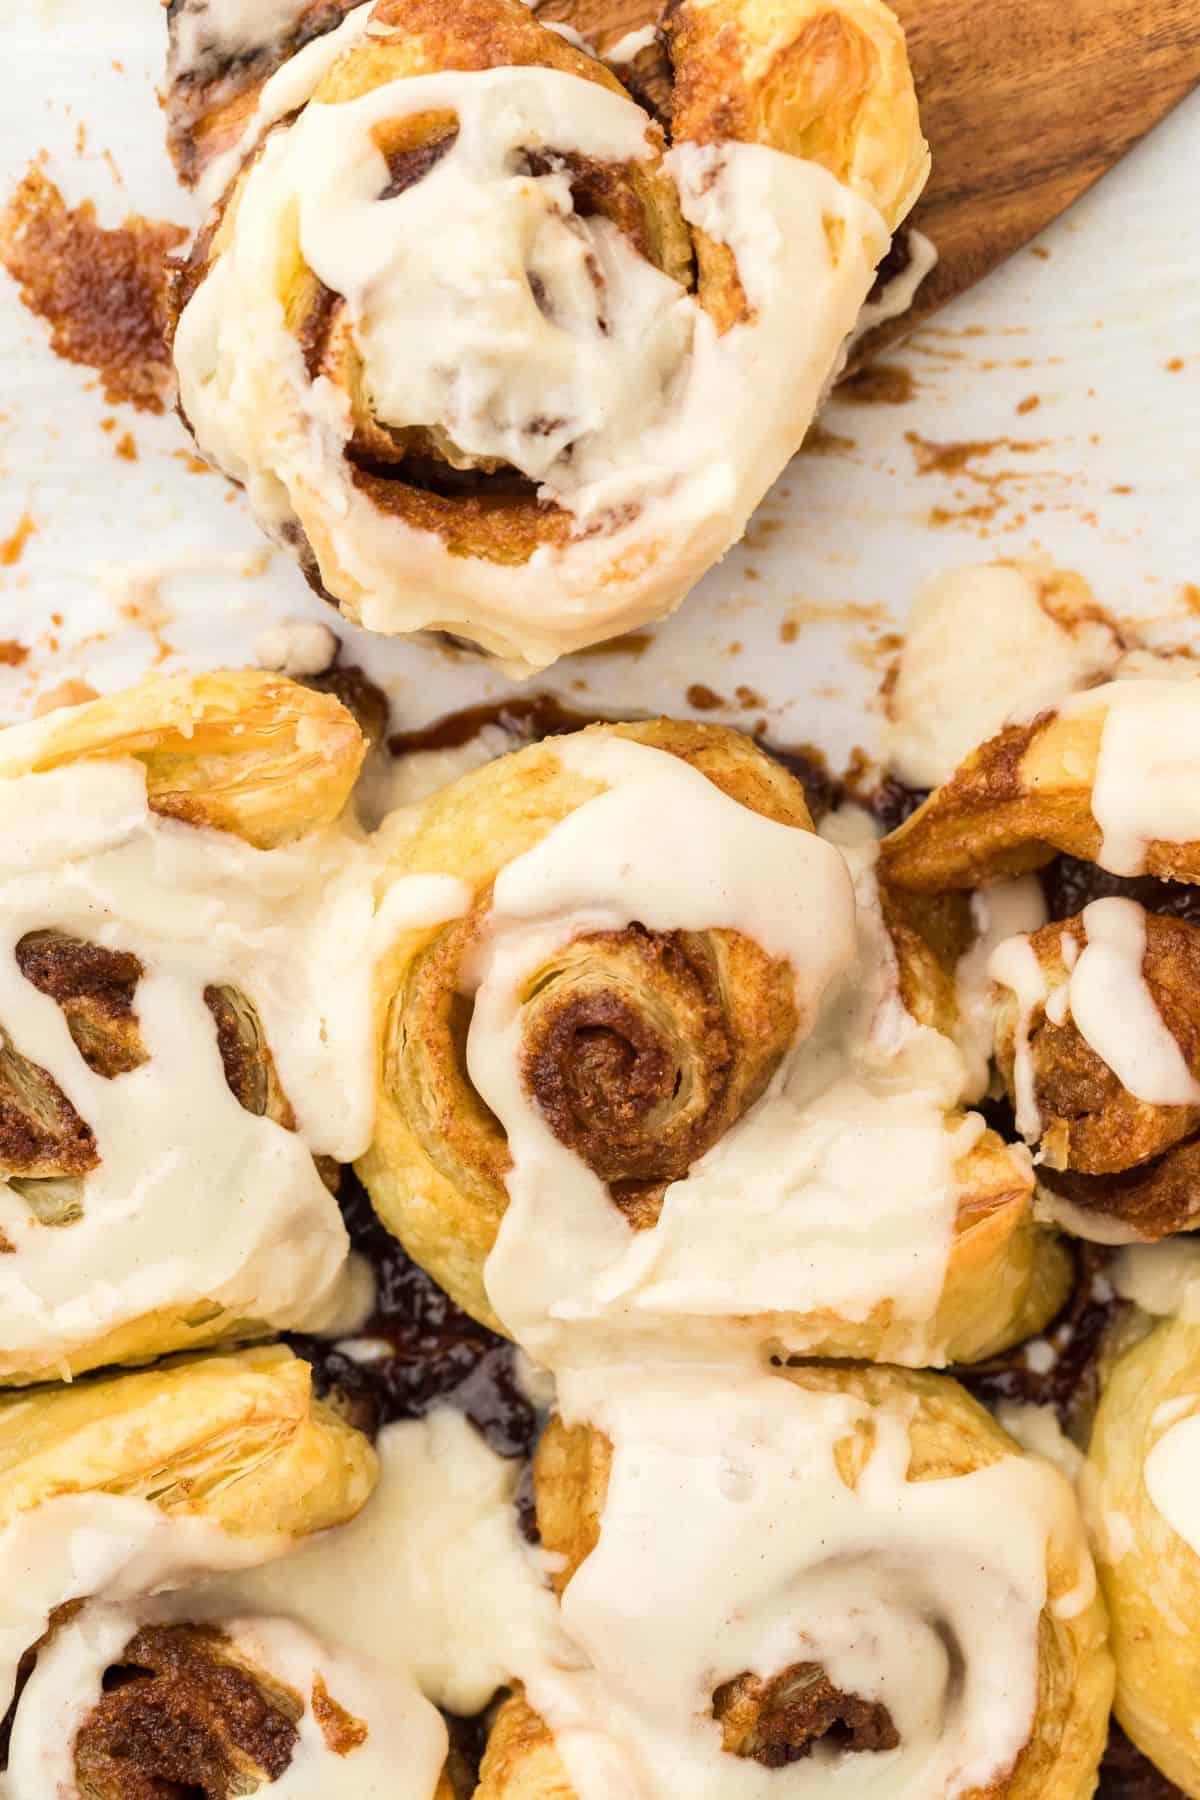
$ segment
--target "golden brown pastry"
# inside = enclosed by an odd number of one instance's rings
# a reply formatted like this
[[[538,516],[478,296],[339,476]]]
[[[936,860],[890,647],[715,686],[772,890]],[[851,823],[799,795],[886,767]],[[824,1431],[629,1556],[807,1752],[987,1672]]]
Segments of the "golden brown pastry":
[[[867,843],[847,851],[861,878],[858,946],[851,874],[843,853],[813,835],[799,784],[746,740],[725,728],[663,721],[588,730],[502,758],[430,798],[407,828],[394,859],[395,892],[434,876],[464,884],[448,921],[399,932],[377,969],[380,1088],[374,1143],[357,1165],[381,1218],[462,1307],[525,1343],[575,1318],[583,1331],[674,1329],[831,1353],[921,1360],[974,1357],[1037,1328],[1066,1295],[1066,1258],[1031,1220],[1029,1167],[957,1105],[964,1073],[954,1045],[949,973],[964,927],[947,909],[877,906]],[[894,916],[900,995],[885,920]]]
[[[648,1796],[756,1794],[797,1791],[1007,1800],[1087,1800],[1094,1790],[1113,1686],[1104,1615],[1071,1489],[1049,1465],[1026,1455],[958,1385],[941,1377],[883,1369],[799,1366],[772,1372],[732,1372],[723,1387],[707,1372],[618,1375],[610,1390],[590,1389],[605,1426],[551,1424],[538,1453],[534,1478],[543,1544],[558,1557],[563,1626],[581,1655],[584,1670],[546,1688],[551,1713],[561,1707],[561,1738],[537,1713],[532,1692],[516,1692],[498,1715],[484,1763],[478,1800],[574,1800],[573,1767],[590,1793],[600,1769]]]
[[[1200,723],[1200,698],[1189,681],[1128,680],[1089,690],[1023,724],[1010,724],[967,758],[954,775],[884,842],[880,867],[894,885],[921,891],[972,888],[1045,865],[1060,851],[1092,861],[1120,876],[1146,875],[1186,882],[1200,880],[1200,818],[1191,810],[1189,768],[1194,765],[1194,735]]]
[[[1024,1018],[1018,994],[1009,986],[998,987],[996,1026],[998,1066],[1010,1095],[1015,1099],[1018,1043],[1027,1044],[1033,1096],[1041,1124],[1039,1143],[1044,1165],[1089,1176],[1117,1174],[1148,1162],[1190,1137],[1200,1123],[1200,1085],[1194,1103],[1156,1104],[1133,1095],[1090,1042],[1070,1010],[1070,996],[1081,992],[1073,977],[1099,926],[1114,906],[1140,930],[1139,987],[1151,1003],[1186,1070],[1200,1071],[1200,1024],[1194,998],[1200,979],[1200,928],[1182,919],[1158,916],[1119,900],[1099,903],[1074,918],[1045,925],[1025,940],[1037,962],[1044,993]],[[1116,993],[1110,995],[1115,1028],[1126,1042],[1134,1025]]]
[[[115,1604],[278,1555],[307,1535],[350,1519],[365,1502],[376,1480],[377,1462],[368,1440],[313,1394],[310,1366],[280,1345],[169,1363],[149,1372],[83,1379],[67,1388],[44,1388],[0,1403],[0,1550],[7,1601],[0,1637],[0,1682],[7,1706],[21,1657],[40,1638],[54,1609],[95,1595]]]
[[[1185,1795],[1200,1796],[1200,1756],[1193,1724],[1200,1637],[1200,1518],[1197,1513],[1200,1397],[1200,1326],[1188,1319],[1164,1320],[1117,1360],[1104,1388],[1089,1451],[1088,1508],[1101,1580],[1108,1605],[1117,1675],[1116,1716],[1129,1737]]]
[[[673,74],[669,139],[600,60],[541,23],[520,0],[377,0],[371,10],[308,6],[282,44],[211,46],[187,3],[174,14],[173,81],[176,155],[219,202],[178,283],[174,350],[183,412],[203,453],[246,489],[260,522],[296,555],[310,582],[353,620],[384,633],[443,628],[525,670],[669,612],[730,544],[801,439],[895,227],[918,195],[929,169],[901,30],[882,0],[689,0],[671,9],[665,40]]]
[[[6,1782],[13,1800],[33,1800],[51,1790],[62,1800],[133,1800],[170,1793],[204,1794],[206,1800],[226,1800],[268,1788],[281,1795],[306,1793],[350,1800],[455,1800],[445,1769],[446,1725],[407,1676],[326,1645],[288,1619],[191,1616],[192,1599],[183,1595],[126,1606],[88,1605],[72,1616],[59,1616],[27,1659],[8,1744]]]
[[[370,920],[370,881],[358,872],[359,846],[338,824],[365,752],[360,730],[338,701],[278,677],[246,671],[153,681],[0,733],[0,760],[9,844],[0,909],[7,935],[0,1004],[0,1308],[6,1318],[0,1384],[22,1383],[321,1320],[345,1285],[346,1234],[321,1175],[359,1146],[322,1100],[336,1081],[370,1107],[340,1022],[344,1003],[322,972],[332,956],[336,988],[365,995],[368,951],[347,941]],[[312,1060],[314,1039],[329,1047]]]

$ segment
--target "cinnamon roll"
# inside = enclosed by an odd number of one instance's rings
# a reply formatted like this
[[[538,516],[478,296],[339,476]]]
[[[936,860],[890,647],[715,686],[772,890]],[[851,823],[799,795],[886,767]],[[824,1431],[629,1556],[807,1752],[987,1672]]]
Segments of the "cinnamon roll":
[[[0,789],[6,817],[6,864],[0,886],[0,1316],[0,1383],[13,1384],[333,1319],[346,1299],[348,1237],[320,1170],[361,1150],[370,1131],[369,930],[373,901],[364,847],[339,820],[363,756],[362,734],[338,701],[275,677],[243,672],[149,683],[0,733]]]
[[[900,27],[882,0],[686,1],[671,8],[665,35],[673,73],[670,138],[598,59],[538,21],[519,0],[369,0],[344,16],[341,5],[290,8],[303,46],[265,84],[237,146],[211,162],[205,180],[218,202],[177,285],[174,349],[182,410],[203,453],[245,488],[256,515],[347,617],[377,631],[448,630],[524,672],[669,612],[731,544],[802,438],[894,229],[922,187],[929,166]],[[224,141],[230,118],[217,81],[211,123],[189,114],[199,140]]]
[[[368,1440],[313,1394],[310,1367],[282,1346],[177,1362],[151,1371],[81,1381],[68,1388],[45,1388],[0,1402],[0,1559],[6,1599],[0,1631],[0,1708],[10,1704],[22,1656],[41,1638],[55,1610],[93,1596],[119,1603],[195,1580],[203,1574],[264,1562],[304,1537],[351,1518],[365,1502],[375,1481],[375,1457]]]
[[[379,926],[418,882],[455,877],[460,891],[447,923],[397,932],[377,968],[379,1091],[374,1143],[357,1165],[381,1217],[459,1304],[548,1363],[647,1338],[924,1362],[975,1357],[1038,1328],[1066,1295],[1068,1263],[1053,1238],[1032,1224],[1029,1163],[959,1105],[969,1085],[941,960],[955,953],[963,920],[900,904],[891,938],[873,878],[874,840],[840,817],[815,834],[798,783],[745,739],[725,728],[661,721],[588,730],[509,755],[462,778],[407,816]]]
[[[132,1605],[92,1605],[54,1624],[33,1651],[11,1722],[4,1792],[14,1800],[130,1800],[170,1793],[224,1800],[267,1789],[280,1800],[319,1795],[328,1800],[455,1800],[445,1769],[448,1732],[439,1714],[406,1677],[325,1645],[288,1620],[273,1618],[191,1619],[187,1595]]]
[[[885,843],[880,863],[889,881],[903,888],[924,891],[971,888],[1045,865],[1061,851],[1094,863],[1120,877],[1148,876],[1186,882],[1200,881],[1200,808],[1194,776],[1200,753],[1200,693],[1193,681],[1130,679],[1086,690],[1023,724],[1011,724],[973,753]]]
[[[1194,1691],[1200,1676],[1200,1532],[1197,1467],[1200,1438],[1200,1325],[1190,1316],[1162,1321],[1115,1362],[1105,1382],[1090,1447],[1087,1498],[1099,1571],[1110,1614],[1112,1645],[1117,1668],[1116,1716],[1129,1737],[1185,1795],[1200,1796],[1200,1750],[1194,1729]]]
[[[1063,895],[1088,904],[995,947],[992,959],[996,1064],[1024,1139],[1036,1148],[1045,1208],[1078,1234],[1109,1241],[1161,1237],[1195,1225],[1197,1211],[1200,1043],[1192,998],[1200,973],[1200,932],[1186,885],[1199,875],[1200,814],[1190,798],[1200,754],[1200,700],[1190,682],[1130,680],[1083,692],[1026,725],[1011,725],[977,751],[881,848],[887,881],[926,901],[939,889],[957,890],[1067,855],[1068,879],[1048,870],[1044,886],[1056,908]]]
[[[478,1800],[588,1800],[617,1793],[717,1797],[840,1793],[917,1800],[953,1795],[992,1800],[1084,1800],[1094,1792],[1114,1680],[1103,1613],[1081,1520],[1068,1482],[1048,1463],[1027,1455],[958,1385],[944,1378],[880,1368],[796,1367],[774,1371],[695,1366],[655,1375],[640,1367],[572,1375],[562,1384],[563,1421],[552,1423],[536,1456],[535,1483],[542,1542],[558,1558],[562,1625],[573,1651],[534,1669],[499,1714],[484,1762]]]

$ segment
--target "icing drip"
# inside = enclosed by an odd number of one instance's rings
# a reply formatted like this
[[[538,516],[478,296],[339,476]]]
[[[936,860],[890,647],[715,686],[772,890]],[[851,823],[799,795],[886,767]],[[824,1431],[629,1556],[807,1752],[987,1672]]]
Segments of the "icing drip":
[[[513,1673],[538,1662],[561,1637],[556,1608],[533,1554],[519,1538],[513,1500],[521,1465],[494,1454],[460,1413],[438,1410],[423,1420],[389,1424],[377,1439],[381,1479],[367,1504],[351,1523],[313,1539],[283,1561],[249,1570],[188,1598],[209,1617],[250,1609],[292,1615],[320,1637],[336,1638],[383,1665],[411,1670],[422,1691],[438,1704],[463,1715],[480,1711]]]
[[[1101,867],[1121,876],[1141,874],[1150,842],[1186,843],[1200,838],[1200,794],[1195,777],[1200,758],[1200,706],[1194,681],[1132,680],[1113,683],[1082,696],[1063,711],[1089,712],[1103,708],[1105,713],[1090,808],[1104,838],[1097,859]]]
[[[325,828],[288,847],[261,851],[226,833],[161,818],[149,809],[140,765],[83,762],[0,783],[7,855],[0,883],[0,1020],[15,1053],[47,1073],[94,1137],[94,1166],[64,1182],[14,1178],[0,1185],[0,1223],[10,1252],[0,1258],[0,1304],[7,1324],[0,1369],[19,1373],[32,1359],[67,1355],[121,1325],[166,1307],[211,1318],[214,1303],[243,1319],[316,1330],[340,1317],[355,1296],[347,1287],[347,1237],[336,1205],[313,1164],[314,1153],[350,1161],[369,1141],[374,1107],[371,998],[373,874],[372,853],[345,828]],[[132,1001],[145,1058],[112,1077],[84,1061],[60,1006],[21,972],[16,948],[28,934],[49,931],[134,958],[140,970]],[[238,993],[253,1009],[297,1125],[295,1131],[246,1109],[230,1088],[206,994],[215,989]],[[444,917],[461,902],[461,884],[420,880],[390,897],[386,929],[410,918]],[[44,1222],[39,1200],[49,1187],[72,1200],[61,1223]]]
[[[1197,1504],[1197,1494],[1200,1489],[1200,1413],[1195,1413],[1170,1425],[1149,1451],[1143,1467],[1143,1479],[1154,1506],[1164,1521],[1200,1556],[1200,1508]],[[1196,1396],[1183,1399],[1183,1407],[1196,1404]]]
[[[1014,1040],[1014,1081],[1016,1104],[1015,1110],[1017,1129],[1027,1142],[1032,1142],[1041,1136],[1042,1119],[1036,1096],[1035,1074],[1030,1039],[1030,1029],[1035,1011],[1047,998],[1045,978],[1032,942],[1025,936],[1014,936],[1000,943],[992,953],[987,968],[994,984],[1012,989],[1018,1011]]]
[[[478,962],[467,1061],[473,1085],[504,1126],[510,1147],[509,1203],[485,1274],[492,1303],[520,1343],[549,1367],[593,1353],[624,1354],[654,1333],[680,1351],[690,1342],[769,1343],[779,1335],[771,1313],[812,1314],[811,1341],[817,1344],[829,1309],[858,1321],[889,1302],[895,1325],[886,1353],[896,1360],[938,1358],[925,1329],[942,1293],[958,1201],[953,1166],[984,1130],[974,1114],[949,1130],[945,1118],[963,1090],[963,1062],[949,1040],[914,1023],[899,1001],[892,954],[874,894],[874,839],[837,848],[815,836],[773,824],[735,803],[675,757],[617,740],[580,738],[556,749],[568,769],[608,785],[500,874]],[[734,928],[792,965],[802,1028],[766,1095],[666,1193],[657,1225],[632,1234],[600,1180],[555,1134],[521,1081],[519,1048],[522,984],[548,956],[583,932],[620,928],[635,920],[652,930]],[[808,1329],[789,1320],[789,1347]],[[837,820],[829,828],[853,840],[853,828]],[[858,874],[857,907],[848,862]]]
[[[1092,1603],[1094,1580],[1069,1486],[1047,1463],[1014,1455],[957,1478],[908,1482],[910,1401],[902,1396],[872,1406],[850,1392],[800,1390],[778,1375],[724,1366],[672,1370],[670,1407],[652,1372],[640,1367],[570,1374],[560,1389],[565,1420],[587,1418],[610,1436],[613,1458],[599,1541],[564,1591],[563,1623],[588,1660],[584,1669],[544,1669],[527,1675],[529,1697],[555,1729],[556,1745],[581,1800],[606,1800],[616,1792],[654,1799],[686,1792],[690,1800],[766,1800],[778,1792],[815,1795],[848,1778],[855,1794],[910,1800],[983,1789],[1006,1773],[1028,1740],[1038,1693],[1038,1620],[1047,1601],[1047,1548],[1074,1548],[1080,1585],[1059,1602],[1064,1617]],[[844,1761],[835,1741],[819,1742],[784,1773],[725,1751],[713,1710],[714,1689],[746,1672],[766,1679],[795,1664],[818,1664],[838,1690],[886,1708],[899,1742]],[[868,1452],[852,1486],[838,1457]]]
[[[1084,1039],[1134,1097],[1154,1106],[1200,1104],[1200,1085],[1190,1072],[1178,1044],[1165,1025],[1142,973],[1146,941],[1145,910],[1133,900],[1107,897],[1088,904],[1082,915],[1088,941],[1070,975],[1069,1002],[1071,1016]]]
[[[956,971],[956,995],[959,1017],[958,1043],[968,1064],[966,1098],[976,1098],[986,1093],[990,1076],[994,1021],[990,966],[993,951],[1009,937],[1035,930],[1046,921],[1046,901],[1036,877],[1030,875],[974,892],[971,897],[971,912],[977,935],[971,946],[959,960]]]
[[[1138,1306],[1143,1311],[1157,1317],[1179,1316],[1192,1320],[1200,1319],[1200,1243],[1188,1234],[1158,1244],[1130,1246],[1120,1251],[1110,1266],[1109,1273],[1116,1294]]]
[[[217,1621],[230,1650],[243,1664],[263,1674],[298,1712],[286,1767],[267,1784],[274,1800],[431,1800],[446,1756],[447,1734],[439,1715],[406,1677],[328,1648],[288,1621],[263,1617]],[[92,1605],[58,1631],[42,1652],[20,1700],[13,1728],[5,1793],[12,1800],[42,1800],[49,1794],[72,1800],[84,1792],[76,1776],[76,1739],[103,1698],[105,1670],[121,1664],[123,1652],[143,1627],[193,1620],[185,1598],[123,1607]]]

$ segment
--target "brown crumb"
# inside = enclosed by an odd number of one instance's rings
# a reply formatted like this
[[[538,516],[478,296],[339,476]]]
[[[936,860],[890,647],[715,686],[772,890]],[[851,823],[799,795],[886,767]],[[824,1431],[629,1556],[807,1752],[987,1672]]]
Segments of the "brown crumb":
[[[917,475],[936,473],[950,475],[962,473],[974,459],[987,456],[1001,448],[1019,454],[1029,454],[1046,447],[1047,441],[1019,441],[1006,438],[941,442],[926,439],[912,430],[904,434],[913,451]]]
[[[1035,394],[1030,394],[1020,401],[1015,410],[1020,415],[1026,415],[1037,409],[1041,405],[1040,397]]]
[[[1051,250],[1042,246],[1033,246],[1030,253],[1035,257],[1041,260],[1049,260],[1051,257]]]
[[[127,431],[121,437],[114,446],[114,452],[117,457],[130,462],[136,462],[138,458],[137,446],[132,434]]]
[[[685,697],[687,704],[697,711],[712,711],[728,706],[726,699],[705,684],[695,683],[686,688]]]
[[[83,704],[99,697],[97,691],[86,682],[78,679],[68,679],[54,689],[48,690],[38,697],[33,706],[33,717],[40,717],[60,708]]]
[[[752,688],[744,684],[736,686],[735,695],[738,706],[743,710],[759,710],[766,706],[765,700]]]
[[[836,454],[857,448],[856,440],[833,432],[818,422],[814,422],[809,428],[800,450],[805,454],[824,455]]]
[[[781,622],[779,629],[779,636],[782,643],[789,644],[794,643],[799,635],[799,622],[793,618],[788,618]]]
[[[910,370],[900,365],[875,362],[858,371],[842,382],[836,390],[836,401],[854,405],[898,405],[908,403],[914,396],[917,384]]]
[[[0,666],[13,668],[22,666],[27,660],[30,653],[28,648],[15,639],[0,640]]]
[[[1168,372],[1181,372],[1185,366],[1185,360],[1181,357],[1176,356],[1166,362],[1165,367]]]
[[[37,531],[38,526],[29,513],[25,510],[11,534],[0,541],[0,566],[14,566],[20,561],[29,538]]]
[[[365,1721],[354,1716],[330,1696],[321,1675],[316,1675],[311,1698],[311,1709],[328,1747],[333,1753],[344,1757],[362,1745],[368,1738],[368,1727]]]
[[[20,287],[23,304],[49,325],[53,350],[62,358],[97,370],[109,402],[129,402],[143,411],[163,412],[171,391],[172,367],[167,342],[167,259],[187,235],[184,228],[131,215],[114,231],[99,227],[92,201],[69,209],[58,189],[35,163],[19,184],[0,219],[0,260]]]
[[[211,466],[202,459],[190,452],[182,450],[177,450],[170,453],[175,459],[181,461],[188,472],[206,474],[213,472]]]

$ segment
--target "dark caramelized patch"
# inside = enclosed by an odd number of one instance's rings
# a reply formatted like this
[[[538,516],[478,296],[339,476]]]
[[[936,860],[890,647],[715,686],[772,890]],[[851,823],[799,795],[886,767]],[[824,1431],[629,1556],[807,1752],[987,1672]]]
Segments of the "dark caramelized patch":
[[[1109,1738],[1099,1775],[1099,1785],[1096,1791],[1096,1800],[1186,1800],[1183,1791],[1165,1777],[1128,1739],[1114,1718],[1110,1723]]]
[[[381,146],[388,167],[389,179],[379,196],[380,200],[392,199],[422,181],[453,147],[459,135],[458,124],[453,124],[428,137],[422,142]],[[396,122],[411,126],[411,119]]]
[[[896,1749],[901,1740],[887,1707],[835,1688],[819,1664],[797,1664],[768,1681],[745,1673],[715,1690],[712,1712],[722,1727],[724,1751],[755,1760],[768,1770],[788,1766],[809,1756],[817,1742],[825,1742],[844,1755]]]
[[[289,1767],[297,1740],[297,1722],[303,1709],[298,1697],[273,1682],[258,1678],[233,1658],[228,1641],[219,1631],[203,1627],[174,1626],[144,1628],[127,1644],[121,1663],[105,1672],[102,1696],[79,1728],[75,1741],[75,1767],[81,1790],[96,1800],[158,1800],[174,1794],[186,1800],[228,1800],[277,1780]]]
[[[1039,873],[1050,919],[1066,919],[1078,914],[1092,900],[1114,896],[1132,899],[1152,913],[1200,924],[1200,885],[1157,880],[1150,876],[1130,878],[1116,876],[1087,861],[1061,854]]]
[[[92,1072],[110,1079],[141,1066],[147,1059],[134,1008],[135,990],[144,970],[138,958],[130,952],[118,951],[50,931],[27,933],[16,946],[16,960],[23,977],[62,1008],[73,1041]]]
[[[353,1247],[370,1259],[377,1281],[376,1309],[363,1334],[386,1342],[392,1354],[377,1360],[357,1362],[324,1340],[290,1337],[292,1347],[313,1364],[319,1392],[335,1392],[357,1425],[372,1434],[393,1420],[419,1418],[437,1406],[451,1405],[471,1419],[495,1452],[507,1457],[529,1456],[537,1430],[536,1414],[515,1383],[513,1372],[514,1347],[456,1307],[429,1275],[413,1262],[377,1218],[355,1173],[345,1170],[339,1200]]]
[[[115,230],[101,228],[90,200],[70,210],[60,192],[35,163],[18,186],[0,220],[0,261],[19,285],[25,306],[49,325],[52,347],[58,356],[98,371],[108,401],[127,401],[144,411],[163,412],[174,383],[168,340],[168,257],[188,234],[183,228],[133,215]]]
[[[344,1757],[362,1746],[369,1734],[367,1722],[352,1715],[329,1694],[323,1678],[319,1674],[315,1679],[310,1702],[312,1713],[331,1752]]]
[[[1043,1167],[1038,1174],[1044,1186],[1084,1212],[1121,1221],[1145,1240],[1154,1241],[1194,1227],[1200,1214],[1200,1138],[1192,1138],[1173,1146],[1154,1159],[1126,1170],[1100,1175],[1088,1175]]]
[[[318,675],[303,678],[303,685],[317,692],[331,694],[350,712],[367,742],[373,748],[383,743],[387,736],[390,708],[388,697],[358,666],[335,663],[332,667]]]

